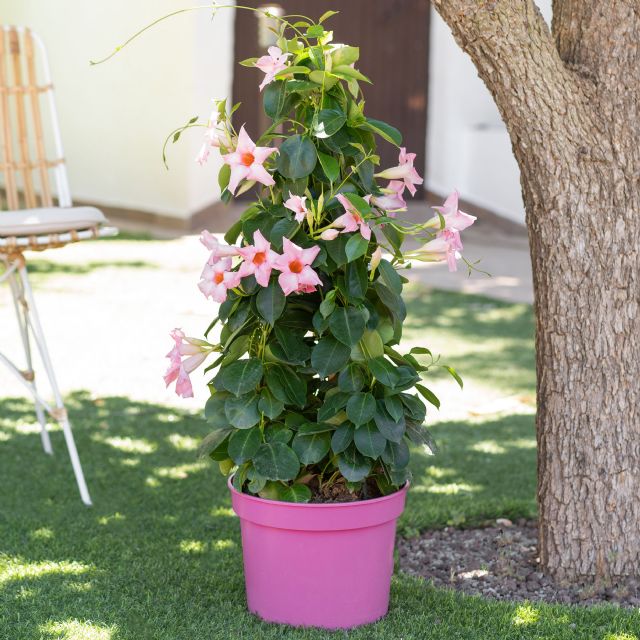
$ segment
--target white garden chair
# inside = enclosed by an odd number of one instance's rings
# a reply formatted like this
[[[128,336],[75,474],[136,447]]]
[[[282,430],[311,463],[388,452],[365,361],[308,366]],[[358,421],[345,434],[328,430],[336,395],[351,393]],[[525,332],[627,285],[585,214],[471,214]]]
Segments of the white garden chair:
[[[0,283],[7,282],[12,293],[26,359],[26,369],[21,369],[0,352],[0,359],[24,386],[34,400],[44,452],[53,454],[47,426],[47,415],[61,424],[82,501],[89,506],[91,502],[65,407],[59,390],[30,286],[24,252],[28,250],[38,251],[60,247],[72,242],[116,234],[118,230],[104,226],[107,221],[99,210],[92,207],[73,207],[71,199],[46,51],[40,38],[27,28],[0,25],[0,264]],[[50,404],[41,396],[36,386],[30,343],[31,337],[37,346],[54,396],[54,403]],[[53,160],[47,152],[50,147],[53,151]]]

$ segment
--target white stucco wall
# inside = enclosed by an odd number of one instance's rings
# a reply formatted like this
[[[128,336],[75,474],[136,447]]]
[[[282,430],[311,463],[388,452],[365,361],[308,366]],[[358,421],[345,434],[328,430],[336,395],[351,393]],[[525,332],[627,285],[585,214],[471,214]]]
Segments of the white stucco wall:
[[[161,159],[161,146],[166,135],[194,115],[208,116],[211,97],[223,97],[231,92],[233,43],[233,10],[220,10],[213,21],[206,10],[177,16],[157,26],[105,64],[91,67],[88,60],[103,57],[138,29],[158,17],[186,6],[183,0],[110,0],[106,2],[74,0],[0,0],[0,20],[5,23],[29,26],[38,32],[48,47],[73,198],[184,218],[218,198],[216,175],[219,161],[215,156],[203,170],[192,161],[201,143],[201,132],[194,131],[169,149],[170,171],[165,171]]]
[[[458,47],[449,29],[436,12],[432,10],[430,56],[430,74],[427,152],[427,189],[444,195],[457,188],[465,199],[487,208],[514,221],[524,223],[524,209],[520,190],[519,171],[512,153],[510,141],[504,125],[488,91],[480,79],[471,61]],[[538,4],[548,22],[551,15],[551,0],[539,0]]]

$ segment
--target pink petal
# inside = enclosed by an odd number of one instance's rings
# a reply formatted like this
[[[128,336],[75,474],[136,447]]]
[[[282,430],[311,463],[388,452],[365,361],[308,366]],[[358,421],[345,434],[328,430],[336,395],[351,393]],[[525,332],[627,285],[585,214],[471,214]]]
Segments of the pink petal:
[[[253,163],[248,169],[247,179],[254,180],[268,186],[274,185],[275,181],[265,168],[261,164]]]
[[[238,137],[238,142],[236,147],[235,152],[239,154],[250,153],[254,153],[255,145],[247,133],[243,125],[240,130]]]
[[[256,147],[252,152],[255,159],[255,162],[261,164],[265,162],[267,158],[277,151],[277,149],[273,147]]]
[[[184,398],[193,397],[193,393],[192,386],[188,373],[181,367],[177,380],[176,385],[176,394]]]
[[[320,245],[315,245],[313,246],[302,250],[301,254],[302,262],[309,265],[312,264],[315,259],[320,251]]]
[[[364,222],[360,224],[360,230],[361,234],[366,240],[370,240],[371,236],[371,230],[368,225]]]
[[[298,289],[298,278],[296,274],[290,273],[281,273],[278,278],[278,281],[282,289],[286,297]]]
[[[229,183],[227,189],[233,194],[234,194],[240,182],[248,176],[249,172],[249,168],[241,164],[235,164],[231,166],[231,173]]]

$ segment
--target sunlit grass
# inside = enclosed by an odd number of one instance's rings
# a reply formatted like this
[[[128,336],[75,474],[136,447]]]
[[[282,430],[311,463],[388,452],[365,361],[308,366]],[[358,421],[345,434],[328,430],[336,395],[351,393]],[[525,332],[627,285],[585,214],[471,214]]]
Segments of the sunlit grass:
[[[53,640],[116,640],[116,627],[107,628],[88,622],[73,621],[49,622],[38,627],[41,634],[47,634],[43,637]]]
[[[535,624],[539,618],[539,614],[538,610],[528,603],[517,606],[515,614],[513,618],[513,623],[519,626],[523,626]]]

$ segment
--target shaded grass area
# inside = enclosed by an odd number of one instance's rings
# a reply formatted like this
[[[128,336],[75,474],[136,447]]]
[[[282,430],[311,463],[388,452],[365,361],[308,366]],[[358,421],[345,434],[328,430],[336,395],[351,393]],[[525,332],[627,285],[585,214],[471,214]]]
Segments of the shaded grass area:
[[[403,331],[403,344],[427,346],[435,356],[442,354],[442,362],[452,366],[466,379],[474,379],[489,387],[513,394],[528,394],[533,398],[535,391],[534,320],[531,305],[509,303],[481,296],[430,289],[423,285],[414,284],[406,288],[406,296],[408,314]],[[428,373],[428,377],[442,377],[448,375],[441,369],[435,368]]]
[[[265,639],[318,640],[330,638],[415,640],[436,639],[531,639],[638,640],[640,615],[608,607],[590,609],[491,602],[433,588],[421,580],[398,574],[393,581],[390,614],[377,624],[347,633],[292,629],[266,624],[246,613],[238,522],[232,515],[225,481],[211,465],[195,460],[195,444],[208,429],[199,417],[170,408],[118,398],[94,400],[87,394],[78,393],[69,398],[69,408],[95,506],[87,510],[79,501],[60,431],[53,433],[55,457],[43,455],[29,402],[22,399],[0,399],[0,587],[0,638],[15,640],[144,640]],[[443,453],[437,458],[415,457],[416,482],[401,526],[441,526],[461,511],[468,520],[526,512],[532,508],[534,451],[530,444],[533,435],[530,416],[505,417],[476,424],[449,423],[436,426]]]

